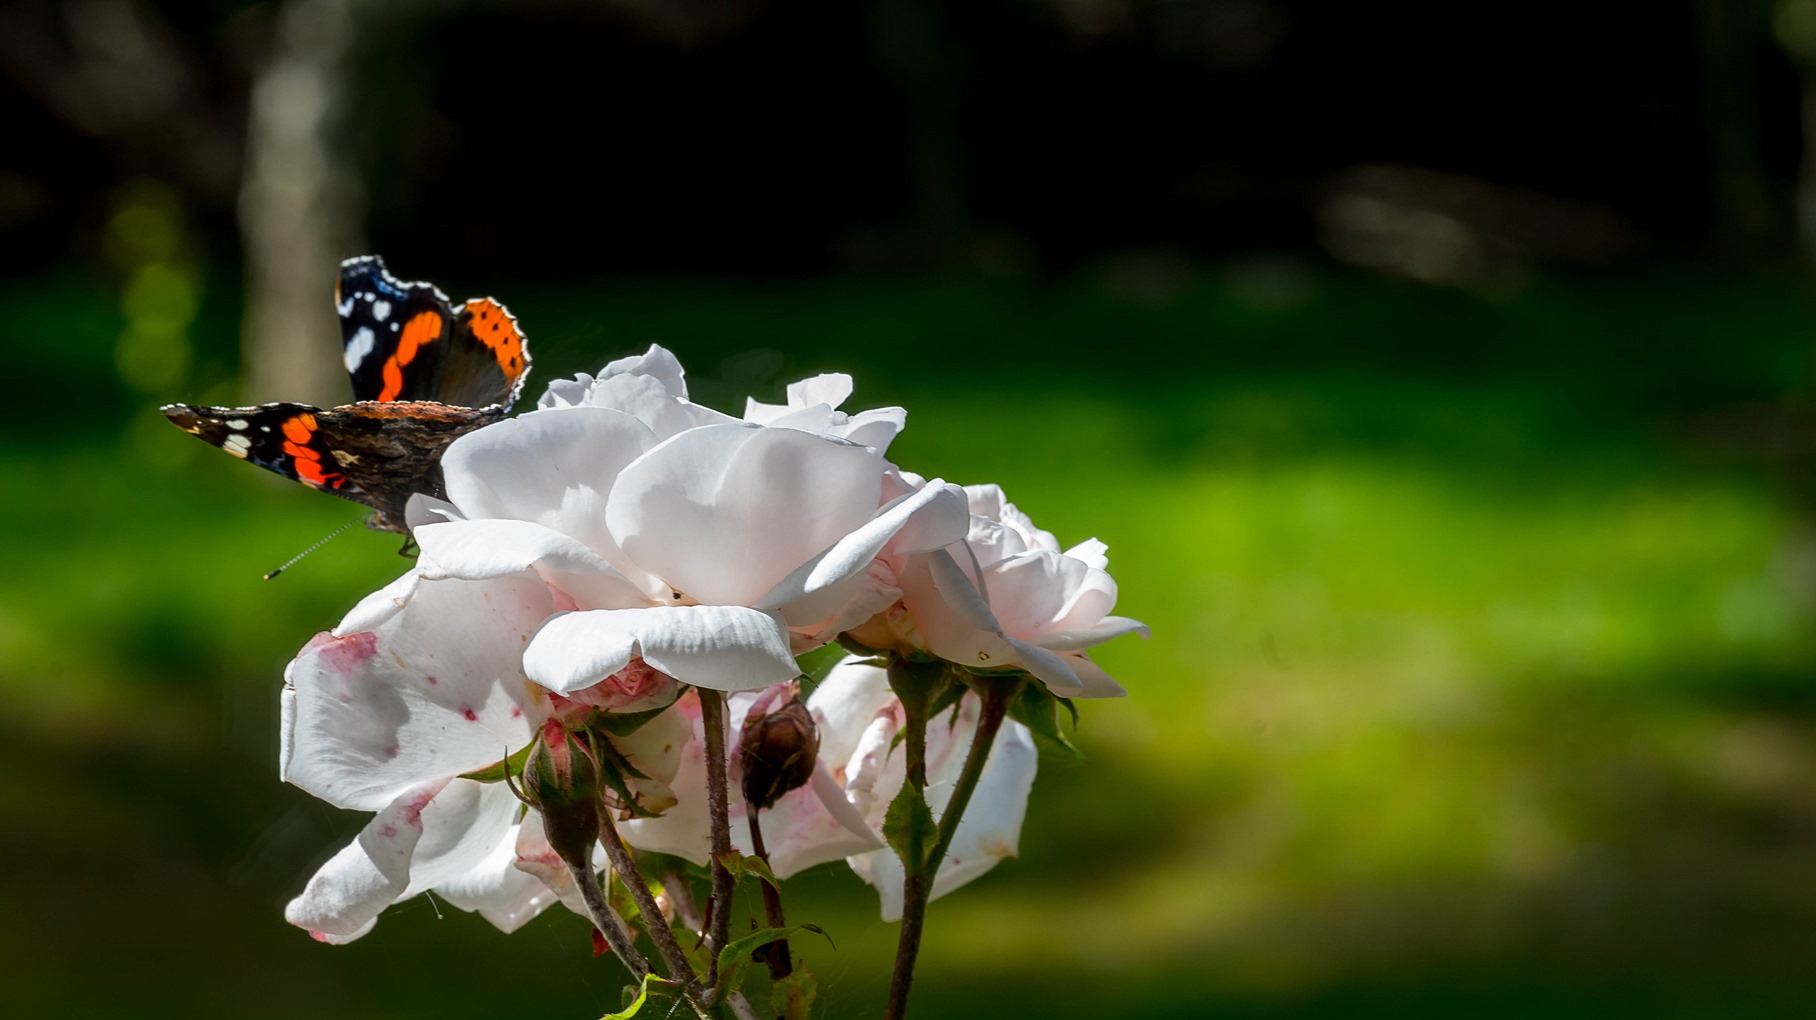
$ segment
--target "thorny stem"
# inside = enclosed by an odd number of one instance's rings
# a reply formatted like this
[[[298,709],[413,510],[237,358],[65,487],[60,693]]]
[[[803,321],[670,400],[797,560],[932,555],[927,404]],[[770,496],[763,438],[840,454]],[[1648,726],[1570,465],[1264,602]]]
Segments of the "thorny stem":
[[[635,947],[634,939],[624,922],[606,900],[590,863],[577,864],[569,863],[568,868],[579,890],[593,924],[601,932],[607,943],[631,973],[634,980],[641,981],[651,970],[649,963]]]
[[[691,879],[681,868],[672,867],[664,871],[662,879],[666,891],[679,919],[687,928],[699,932],[703,926],[703,921],[693,895]],[[726,995],[726,1001],[737,1020],[758,1020],[756,1014],[741,991],[733,990]]]
[[[895,966],[885,1016],[887,1020],[903,1020],[925,922],[932,884],[981,776],[991,748],[1021,681],[985,681],[981,686],[982,711],[963,768],[939,822],[934,844],[924,859],[912,862],[904,860],[903,914]],[[927,719],[923,710],[916,728],[915,711],[908,711],[905,725],[907,762],[910,776],[918,767],[923,789],[925,784],[925,736]]]
[[[778,980],[787,976],[792,972],[792,961],[788,941],[780,938],[766,947],[765,960],[773,980]],[[766,880],[759,880],[768,925],[775,929],[785,929],[786,923],[779,891]],[[747,801],[747,816],[754,854],[766,867],[769,863],[769,857],[763,841],[759,820],[759,810],[755,804]]]
[[[976,732],[960,775],[941,817],[936,842],[929,854],[929,872],[936,872],[954,838],[958,827],[981,778],[996,736],[1007,714],[1008,706],[1019,691],[1023,681],[1017,677],[1006,680],[989,680],[984,682],[981,696],[982,706]]]
[[[708,948],[710,953],[706,980],[709,987],[716,987],[719,980],[718,957],[728,942],[733,878],[723,859],[731,852],[729,817],[724,694],[704,688],[696,688],[701,707],[704,733],[707,776],[707,797],[711,830],[711,896],[708,909]]]
[[[697,986],[698,978],[664,917],[648,885],[629,850],[619,837],[610,807],[601,804],[599,835],[613,869],[618,873],[645,920],[645,927],[668,968],[672,979],[692,989]]]

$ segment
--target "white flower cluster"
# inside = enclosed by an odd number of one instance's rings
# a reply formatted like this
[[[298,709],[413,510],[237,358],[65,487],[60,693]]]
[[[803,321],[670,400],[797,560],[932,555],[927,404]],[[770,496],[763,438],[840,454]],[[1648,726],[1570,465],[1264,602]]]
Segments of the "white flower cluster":
[[[786,405],[749,404],[740,420],[689,401],[680,363],[654,346],[591,375],[552,384],[536,410],[462,436],[443,456],[446,501],[416,496],[408,514],[420,561],[303,649],[285,672],[281,774],[331,804],[377,813],[359,837],[326,864],[287,909],[288,920],[335,943],[364,935],[387,905],[427,890],[510,931],[558,900],[574,905],[573,888],[541,829],[505,784],[462,778],[527,746],[546,724],[578,711],[664,711],[613,745],[639,778],[630,792],[641,810],[619,828],[628,845],[705,862],[709,852],[701,708],[690,687],[729,692],[732,734],[761,689],[798,677],[797,656],[838,639],[892,654],[939,658],[977,671],[1024,671],[1061,697],[1119,696],[1123,690],[1087,657],[1086,648],[1144,626],[1110,614],[1117,593],[1096,540],[1064,550],[990,486],[963,487],[903,472],[885,454],[906,420],[899,407],[845,414],[850,377],[828,374],[788,386]],[[900,913],[902,869],[880,839],[885,808],[905,777],[897,739],[903,712],[880,668],[854,659],[835,668],[807,702],[821,735],[813,778],[763,812],[763,832],[777,876],[841,858],[881,892],[885,917]],[[967,882],[1014,852],[1036,761],[1029,730],[1011,721],[998,732],[991,757],[934,885],[935,895]],[[931,807],[959,768],[976,725],[977,699],[967,694],[929,732],[927,766]],[[749,839],[734,807],[733,835],[747,852]]]

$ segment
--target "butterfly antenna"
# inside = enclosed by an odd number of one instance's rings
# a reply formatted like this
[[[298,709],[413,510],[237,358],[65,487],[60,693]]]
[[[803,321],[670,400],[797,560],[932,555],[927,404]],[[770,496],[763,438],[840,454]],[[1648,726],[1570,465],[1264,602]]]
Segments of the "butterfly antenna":
[[[281,566],[263,575],[263,580],[271,580],[330,540],[336,537],[358,522],[357,518],[339,527],[298,554]]]

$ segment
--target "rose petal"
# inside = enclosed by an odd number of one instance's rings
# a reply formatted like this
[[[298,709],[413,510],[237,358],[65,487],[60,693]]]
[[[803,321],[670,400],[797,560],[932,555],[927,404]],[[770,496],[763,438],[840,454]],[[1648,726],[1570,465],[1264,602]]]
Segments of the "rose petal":
[[[880,501],[882,460],[874,450],[802,432],[737,425],[698,427],[667,440],[624,470],[610,496],[606,517],[612,537],[632,560],[696,603],[750,606],[801,566],[871,520]]]
[[[871,562],[895,538],[904,554],[949,545],[963,537],[968,519],[961,489],[935,481],[886,505],[873,518],[799,566],[760,599],[755,607],[780,609],[791,624],[805,624],[827,617],[855,595]]]
[[[551,413],[536,412],[498,422],[456,439],[441,460],[448,498],[470,521],[486,518],[535,522],[604,554],[613,547],[603,527],[606,499],[622,469],[656,444],[656,437],[644,423],[631,415],[603,408],[582,407]]]
[[[639,658],[658,670],[685,683],[724,691],[749,690],[792,679],[800,670],[790,653],[787,628],[775,614],[737,606],[681,606],[565,613],[550,618],[535,635],[524,655],[524,668],[532,680],[562,695],[589,687]]]
[[[463,874],[444,881],[435,887],[435,893],[457,908],[478,913],[505,933],[513,932],[559,899],[556,893],[530,874],[516,867],[519,826],[511,826],[486,858]]]
[[[286,670],[280,774],[284,779],[338,806],[376,811],[422,780],[452,776],[490,763],[529,742],[532,715],[538,718],[544,709],[522,677],[521,660],[527,637],[552,608],[547,588],[533,577],[514,577],[482,582],[447,580],[421,582],[413,599],[375,631],[343,636],[324,634],[311,641]]]

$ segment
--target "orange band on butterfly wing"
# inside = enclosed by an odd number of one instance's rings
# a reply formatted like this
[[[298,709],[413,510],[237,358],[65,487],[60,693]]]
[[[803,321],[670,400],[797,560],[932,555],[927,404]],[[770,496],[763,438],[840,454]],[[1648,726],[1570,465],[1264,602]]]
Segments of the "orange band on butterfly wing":
[[[402,367],[409,364],[416,356],[420,348],[432,342],[439,337],[443,327],[443,317],[436,311],[423,311],[411,318],[403,327],[397,351],[382,365],[383,388],[376,399],[381,402],[396,400],[400,396],[403,386]]]
[[[524,370],[523,338],[508,312],[497,302],[489,298],[468,300],[466,306],[473,335],[492,351],[506,377],[514,383]]]

